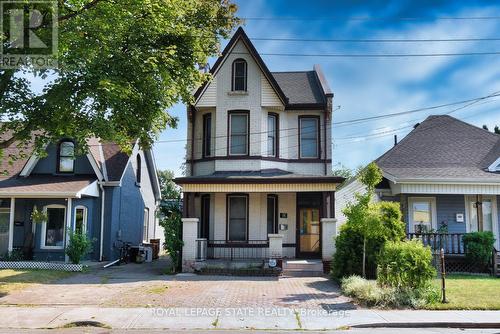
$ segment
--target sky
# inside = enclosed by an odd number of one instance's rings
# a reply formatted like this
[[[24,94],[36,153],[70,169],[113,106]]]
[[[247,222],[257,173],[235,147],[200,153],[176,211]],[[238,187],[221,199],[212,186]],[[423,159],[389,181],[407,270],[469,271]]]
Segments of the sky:
[[[262,55],[270,71],[312,70],[314,64],[320,64],[334,93],[333,138],[333,168],[338,168],[340,164],[353,169],[366,164],[380,156],[394,145],[394,133],[400,141],[411,130],[413,125],[432,114],[447,114],[478,126],[485,124],[491,129],[500,123],[500,96],[482,100],[473,104],[467,103],[357,123],[341,123],[350,120],[401,112],[483,97],[500,91],[500,55],[489,55],[438,57],[356,58],[352,57],[338,58],[320,56],[302,57]],[[328,54],[406,54],[500,52],[500,41],[371,43],[365,42],[315,42],[310,39],[423,39],[500,38],[500,4],[490,1],[390,1],[252,0],[234,1],[238,6],[237,16],[248,19],[242,25],[250,38],[281,38],[310,40],[301,42],[258,40],[252,41],[259,53]],[[180,120],[177,129],[165,129],[154,148],[158,168],[173,170],[177,176],[182,175],[182,165],[185,155],[184,143],[167,141],[186,138],[186,107],[178,103],[168,111]],[[491,19],[444,19],[451,18],[488,17]],[[222,40],[221,47],[226,46],[227,40]]]

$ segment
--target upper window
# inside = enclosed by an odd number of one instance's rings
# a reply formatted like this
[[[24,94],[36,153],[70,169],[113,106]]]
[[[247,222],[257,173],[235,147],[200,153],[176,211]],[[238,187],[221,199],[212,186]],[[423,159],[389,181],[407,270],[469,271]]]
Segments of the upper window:
[[[249,141],[248,130],[249,122],[248,117],[249,117],[248,113],[229,113],[229,131],[230,135],[229,140],[229,155],[248,155],[248,147]]]
[[[268,135],[267,146],[267,151],[268,156],[276,157],[277,155],[278,141],[278,116],[275,114],[269,114],[268,117],[268,127],[267,131]]]
[[[247,241],[248,210],[248,197],[245,195],[232,195],[228,197],[228,241]]]
[[[58,172],[63,173],[74,173],[75,150],[74,143],[68,140],[64,140],[59,143],[58,152],[59,157],[58,166]]]
[[[268,195],[267,198],[267,233],[270,234],[277,233],[277,226],[278,208],[277,203],[278,205],[278,200],[276,195]]]
[[[87,230],[87,208],[83,206],[77,206],[75,209],[75,229],[76,233],[78,233],[85,234]]]
[[[232,91],[246,91],[247,89],[247,62],[243,59],[240,58],[235,60],[232,65]]]
[[[137,154],[136,159],[136,183],[140,184],[141,182],[141,172],[142,168],[141,164],[141,158],[139,154]]]
[[[300,158],[319,158],[319,118],[313,117],[300,117],[299,120],[299,129],[300,147],[299,145]]]
[[[148,242],[149,238],[149,208],[145,208],[144,211],[144,215],[143,220],[144,218],[143,225],[143,240],[144,242]]]
[[[212,120],[210,112],[209,114],[205,114],[203,117],[203,150],[202,148],[203,153],[203,157],[208,157],[212,155],[211,146],[212,136],[211,132],[212,124]]]

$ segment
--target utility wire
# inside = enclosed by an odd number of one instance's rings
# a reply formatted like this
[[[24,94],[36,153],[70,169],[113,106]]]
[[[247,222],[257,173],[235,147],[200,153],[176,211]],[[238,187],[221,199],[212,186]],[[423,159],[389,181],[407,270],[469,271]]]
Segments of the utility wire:
[[[439,42],[471,42],[494,41],[500,41],[500,38],[493,37],[489,38],[488,37],[482,38],[454,38],[432,39],[418,39],[410,38],[412,39],[394,38],[395,39],[388,38],[366,39],[345,38],[333,39],[321,39],[299,38],[276,38],[256,37],[252,37],[251,40],[254,41],[269,41],[292,42],[332,42],[367,43],[404,43]]]
[[[485,20],[500,20],[500,16],[448,16],[426,17],[342,17],[338,16],[334,17],[297,17],[275,16],[273,17],[241,17],[239,18],[245,21],[425,21],[440,20],[461,21],[472,20],[476,21]]]
[[[385,53],[373,54],[365,54],[357,53],[353,54],[343,53],[265,53],[259,53],[259,55],[264,56],[296,57],[313,57],[336,58],[394,58],[417,57],[442,57],[465,56],[479,56],[500,55],[500,51],[489,51],[487,52],[467,52],[445,53],[399,53],[389,54]],[[233,54],[249,54],[246,52],[233,52]]]

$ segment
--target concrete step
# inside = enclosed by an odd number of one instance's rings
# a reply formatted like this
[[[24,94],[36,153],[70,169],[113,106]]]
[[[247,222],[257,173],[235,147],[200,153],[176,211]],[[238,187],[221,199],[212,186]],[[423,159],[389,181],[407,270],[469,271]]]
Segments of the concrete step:
[[[323,264],[321,260],[284,260],[283,263],[283,275],[298,277],[310,276],[314,277],[315,276],[323,276]]]

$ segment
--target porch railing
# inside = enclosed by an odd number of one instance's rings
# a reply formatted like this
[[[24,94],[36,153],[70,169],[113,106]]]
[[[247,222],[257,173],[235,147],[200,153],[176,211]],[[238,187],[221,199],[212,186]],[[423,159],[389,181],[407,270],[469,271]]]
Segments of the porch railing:
[[[421,240],[425,246],[429,246],[434,253],[438,253],[442,247],[444,249],[444,253],[449,255],[452,254],[460,255],[465,254],[465,249],[463,239],[464,233],[408,233],[406,237],[410,240],[415,239]]]
[[[269,257],[269,240],[250,240],[242,242],[219,240],[197,239],[196,255],[198,260],[203,259],[225,259],[229,260],[246,259],[265,259]]]

